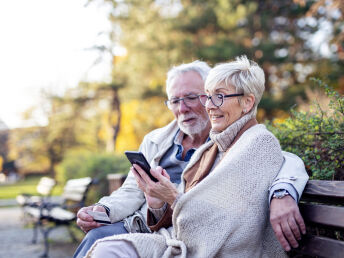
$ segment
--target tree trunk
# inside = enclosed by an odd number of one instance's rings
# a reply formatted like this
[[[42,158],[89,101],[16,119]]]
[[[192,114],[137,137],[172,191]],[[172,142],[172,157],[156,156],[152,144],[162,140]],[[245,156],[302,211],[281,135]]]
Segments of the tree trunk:
[[[117,137],[120,129],[121,116],[120,101],[118,94],[118,89],[114,87],[113,89],[112,87],[112,95],[111,110],[111,114],[117,115],[116,116],[116,121],[114,124],[111,118],[113,117],[111,115],[110,117],[111,131],[112,135],[111,144],[108,144],[107,149],[107,151],[111,152],[115,150],[116,142]]]

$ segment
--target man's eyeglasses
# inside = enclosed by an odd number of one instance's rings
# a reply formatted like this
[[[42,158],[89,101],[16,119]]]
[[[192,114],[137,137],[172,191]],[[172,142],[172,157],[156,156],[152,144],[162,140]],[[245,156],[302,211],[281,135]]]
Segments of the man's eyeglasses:
[[[191,94],[181,98],[173,98],[169,100],[165,101],[165,103],[170,110],[178,108],[181,101],[183,101],[186,106],[190,107],[194,107],[198,104],[202,97],[207,96],[203,94]]]
[[[232,94],[226,95],[219,93],[220,94],[215,94],[211,96],[205,95],[200,95],[200,101],[203,106],[207,106],[206,105],[209,100],[217,107],[223,106],[222,105],[224,101],[224,98],[226,98],[242,96],[244,95],[243,93],[239,94]]]

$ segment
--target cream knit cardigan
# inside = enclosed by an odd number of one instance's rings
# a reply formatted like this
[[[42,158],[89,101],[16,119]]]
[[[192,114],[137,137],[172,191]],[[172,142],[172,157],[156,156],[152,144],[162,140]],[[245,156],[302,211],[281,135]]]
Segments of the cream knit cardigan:
[[[91,257],[92,252],[99,241],[123,240],[131,242],[134,246],[139,256],[144,258],[177,257],[207,258],[214,257],[286,257],[273,232],[268,219],[268,189],[278,172],[283,162],[283,158],[278,140],[262,125],[255,125],[244,132],[240,138],[231,148],[220,162],[209,175],[193,188],[181,196],[174,209],[172,221],[173,227],[166,229],[162,228],[158,232],[151,234],[138,233],[112,236],[98,240],[88,252],[87,257]],[[214,144],[210,141],[201,147],[195,152],[184,173],[201,157],[203,152]],[[179,185],[179,191],[184,192],[184,182]]]

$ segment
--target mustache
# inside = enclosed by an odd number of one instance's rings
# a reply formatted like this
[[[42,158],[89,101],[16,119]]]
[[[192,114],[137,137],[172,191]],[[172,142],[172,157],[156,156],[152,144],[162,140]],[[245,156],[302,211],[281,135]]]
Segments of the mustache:
[[[197,119],[197,116],[193,115],[180,115],[178,118],[178,120],[182,121],[192,119]]]

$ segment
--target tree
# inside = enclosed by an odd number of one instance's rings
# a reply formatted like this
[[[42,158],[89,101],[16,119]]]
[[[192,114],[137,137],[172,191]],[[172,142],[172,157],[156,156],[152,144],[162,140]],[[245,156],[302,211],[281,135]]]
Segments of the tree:
[[[127,49],[128,55],[116,68],[121,74],[125,74],[128,79],[125,89],[127,96],[135,98],[154,95],[164,95],[164,83],[166,71],[173,65],[197,59],[201,59],[213,64],[226,61],[244,53],[259,63],[263,68],[266,74],[266,85],[267,89],[260,106],[265,111],[260,113],[262,117],[273,117],[281,110],[287,110],[294,105],[296,96],[305,97],[304,88],[310,76],[325,77],[336,87],[343,78],[340,72],[343,68],[343,61],[336,58],[336,54],[341,53],[342,49],[341,45],[334,46],[332,41],[328,40],[328,53],[322,53],[312,44],[314,35],[320,31],[324,32],[323,25],[328,24],[332,29],[328,30],[327,38],[339,39],[342,34],[343,14],[343,8],[338,1],[323,1],[317,2],[305,0],[301,1],[279,0],[262,1],[218,0],[214,1],[198,0],[171,1],[165,0],[158,1],[150,0],[137,1],[133,0],[113,1],[102,1],[112,5],[112,10],[109,17],[114,23],[114,29],[115,39]]]

